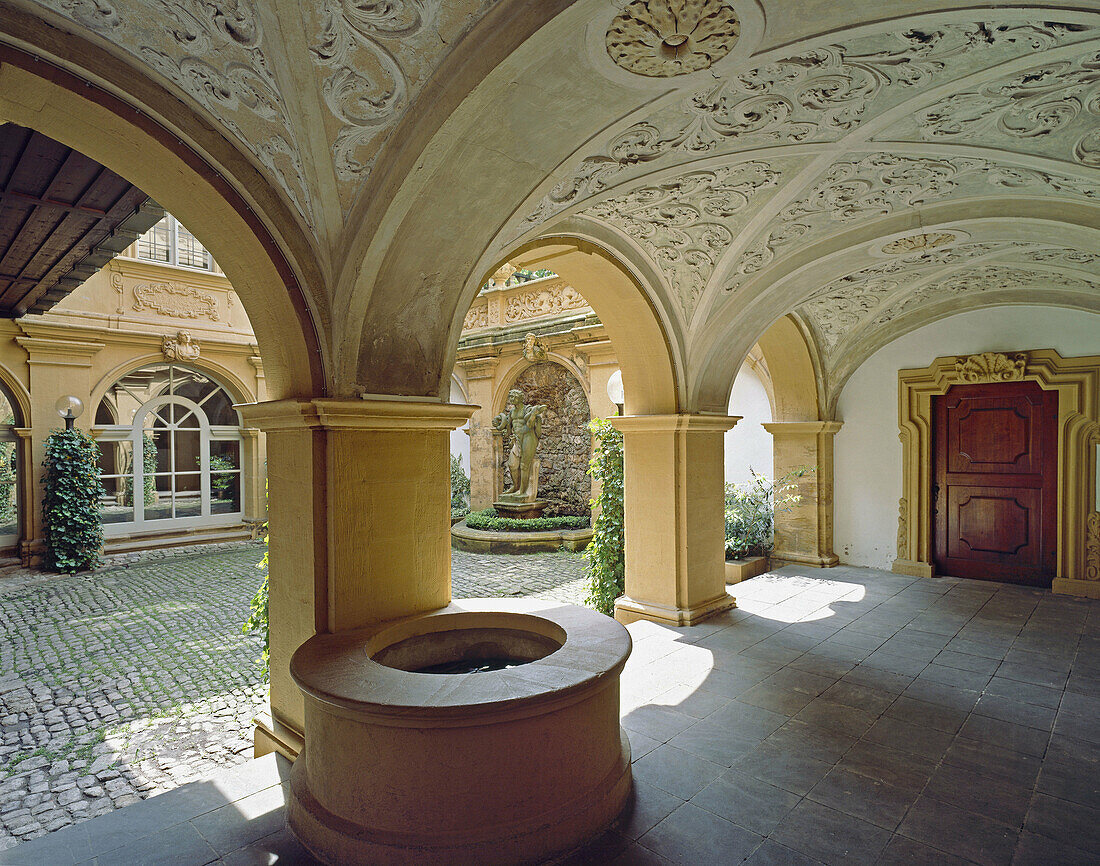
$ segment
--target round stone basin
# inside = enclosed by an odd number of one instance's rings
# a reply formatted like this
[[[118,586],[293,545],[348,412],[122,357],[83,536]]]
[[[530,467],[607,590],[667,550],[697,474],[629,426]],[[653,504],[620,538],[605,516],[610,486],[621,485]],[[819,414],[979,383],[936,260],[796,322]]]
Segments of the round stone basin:
[[[619,675],[630,651],[630,635],[614,620],[581,607],[529,600],[475,599],[369,630],[314,636],[295,652],[290,669],[305,698],[305,745],[293,768],[287,815],[291,828],[312,853],[325,863],[535,863],[562,855],[601,833],[622,810],[631,784],[629,744],[619,725]]]

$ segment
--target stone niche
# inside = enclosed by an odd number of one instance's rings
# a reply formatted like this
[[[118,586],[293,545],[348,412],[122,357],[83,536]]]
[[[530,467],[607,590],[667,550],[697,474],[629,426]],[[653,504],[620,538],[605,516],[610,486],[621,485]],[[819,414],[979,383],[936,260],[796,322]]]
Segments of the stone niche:
[[[585,516],[590,515],[591,480],[587,473],[591,450],[591,438],[587,425],[591,417],[588,401],[580,382],[565,368],[553,362],[539,362],[526,369],[510,387],[523,391],[527,405],[544,404],[548,407],[543,417],[542,437],[539,442],[538,455],[541,462],[538,496],[550,503],[544,512],[546,516],[572,515]],[[512,445],[512,434],[508,432],[503,436],[502,469],[506,488],[512,483],[507,466],[507,457]]]

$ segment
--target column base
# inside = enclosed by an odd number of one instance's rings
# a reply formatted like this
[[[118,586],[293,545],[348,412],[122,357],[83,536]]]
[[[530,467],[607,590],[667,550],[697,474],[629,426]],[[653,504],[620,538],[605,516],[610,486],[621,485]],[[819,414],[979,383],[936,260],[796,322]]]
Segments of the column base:
[[[769,557],[774,567],[780,567],[785,563],[804,565],[823,568],[830,568],[839,564],[839,558],[835,553],[819,554],[809,554],[791,551],[774,550]]]
[[[1055,577],[1052,582],[1052,591],[1057,594],[1062,594],[1088,598],[1100,598],[1100,581]]]
[[[626,596],[619,597],[615,604],[615,619],[625,625],[642,619],[670,626],[692,626],[722,612],[736,607],[736,599],[727,593],[693,608],[676,608],[633,600]]]
[[[891,570],[895,573],[916,577],[931,578],[935,576],[933,564],[926,562],[897,559],[893,562]]]

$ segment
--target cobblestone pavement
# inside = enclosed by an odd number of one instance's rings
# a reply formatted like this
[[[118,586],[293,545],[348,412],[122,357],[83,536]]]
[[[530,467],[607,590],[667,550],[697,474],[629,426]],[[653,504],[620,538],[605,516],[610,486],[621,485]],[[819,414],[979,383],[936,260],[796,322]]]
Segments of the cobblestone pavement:
[[[133,802],[251,758],[251,719],[267,699],[259,666],[260,640],[240,630],[262,576],[254,566],[263,553],[260,543],[246,542],[188,551],[116,556],[95,572],[69,576],[19,570],[0,577],[0,850]],[[458,596],[539,596],[578,604],[584,597],[584,561],[580,555],[557,553],[523,556],[495,556],[453,552],[453,595]]]

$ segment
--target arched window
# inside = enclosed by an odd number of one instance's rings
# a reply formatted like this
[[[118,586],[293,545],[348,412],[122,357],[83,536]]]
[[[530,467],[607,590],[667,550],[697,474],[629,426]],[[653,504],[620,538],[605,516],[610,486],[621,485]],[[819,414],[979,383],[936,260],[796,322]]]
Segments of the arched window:
[[[106,493],[100,508],[106,534],[230,523],[241,520],[241,490],[242,442],[239,419],[228,392],[207,375],[175,364],[156,364],[128,373],[109,389],[97,410],[97,433],[102,452],[100,470]]]
[[[19,470],[19,438],[14,429],[20,425],[15,401],[8,395],[5,389],[0,385],[0,549],[12,548],[18,544],[20,532],[20,523],[19,519],[20,503],[18,478]]]

